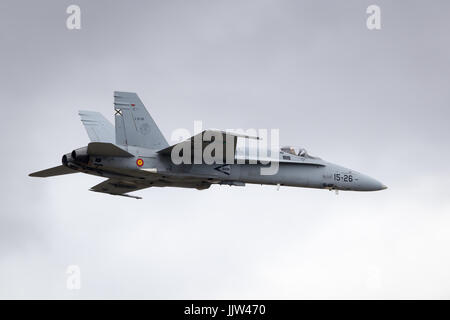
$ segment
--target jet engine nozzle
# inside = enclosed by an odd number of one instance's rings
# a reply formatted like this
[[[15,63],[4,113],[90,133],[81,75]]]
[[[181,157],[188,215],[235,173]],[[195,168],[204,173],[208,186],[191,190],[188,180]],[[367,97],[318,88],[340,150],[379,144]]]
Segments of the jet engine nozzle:
[[[88,163],[89,159],[89,156],[87,152],[87,147],[81,147],[83,148],[76,149],[72,151],[71,155],[74,160],[78,162],[87,163]]]
[[[69,163],[67,155],[63,155],[62,159],[62,163],[64,166],[68,166],[68,161]]]

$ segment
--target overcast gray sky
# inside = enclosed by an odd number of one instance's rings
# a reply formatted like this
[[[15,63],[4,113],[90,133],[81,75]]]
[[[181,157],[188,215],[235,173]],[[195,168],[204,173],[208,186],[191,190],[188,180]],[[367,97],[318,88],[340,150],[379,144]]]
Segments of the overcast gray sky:
[[[224,1],[5,1],[0,2],[0,82],[2,121],[2,170],[0,226],[0,298],[436,298],[450,298],[450,200],[449,133],[450,77],[450,3],[446,1],[278,1]],[[168,139],[172,131],[181,127],[193,130],[193,120],[202,120],[206,128],[279,128],[281,144],[303,145],[314,155],[373,176],[390,187],[386,191],[369,193],[341,192],[338,196],[324,190],[259,186],[236,187],[214,186],[204,191],[163,188],[135,192],[144,197],[143,201],[88,192],[90,187],[100,182],[100,178],[80,174],[46,179],[29,178],[28,173],[60,164],[61,155],[89,143],[76,111],[83,109],[99,111],[113,121],[113,90],[137,92]],[[372,3],[381,7],[381,30],[369,31],[366,27],[366,7]],[[72,3],[81,7],[81,30],[66,29],[66,8]],[[81,268],[81,290],[66,289],[66,266],[77,265]]]

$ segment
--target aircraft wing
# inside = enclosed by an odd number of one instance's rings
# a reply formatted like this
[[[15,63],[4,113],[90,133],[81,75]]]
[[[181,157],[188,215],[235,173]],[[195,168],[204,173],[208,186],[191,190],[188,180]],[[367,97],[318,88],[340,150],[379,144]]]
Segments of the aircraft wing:
[[[139,184],[138,182],[134,181],[118,179],[111,178],[104,181],[96,185],[89,190],[91,191],[109,194],[135,198],[137,199],[141,199],[141,197],[134,196],[126,194],[126,193],[142,189],[149,187],[148,185]]]
[[[236,152],[237,138],[240,137],[250,139],[255,139],[259,140],[261,138],[243,134],[228,132],[220,130],[204,130],[204,131],[186,140],[158,151],[159,154],[170,155],[175,146],[189,148],[190,145],[191,151],[191,155],[195,154],[194,153],[194,148],[196,144],[195,141],[200,141],[202,153],[206,146],[210,144],[216,137],[221,137],[223,144],[223,148],[222,153],[224,157],[224,162],[226,161],[226,157],[227,145],[231,148],[229,152],[232,152],[231,157],[234,160]],[[207,137],[207,141],[202,140],[205,136]]]

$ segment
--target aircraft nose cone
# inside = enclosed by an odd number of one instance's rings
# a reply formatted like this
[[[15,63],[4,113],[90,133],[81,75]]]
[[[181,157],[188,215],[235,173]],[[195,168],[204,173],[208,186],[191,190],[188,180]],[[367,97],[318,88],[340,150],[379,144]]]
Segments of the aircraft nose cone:
[[[387,186],[375,179],[368,176],[364,176],[360,178],[360,190],[363,191],[377,191],[387,189]]]

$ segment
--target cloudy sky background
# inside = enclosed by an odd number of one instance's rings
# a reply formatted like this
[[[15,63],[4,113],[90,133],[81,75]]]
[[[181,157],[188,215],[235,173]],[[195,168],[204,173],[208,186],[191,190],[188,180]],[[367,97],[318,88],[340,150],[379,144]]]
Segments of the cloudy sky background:
[[[2,156],[0,162],[2,170],[0,226],[0,298],[210,298],[288,298],[450,298],[450,173],[449,160],[450,54],[450,3],[446,1],[343,1],[222,1],[76,1],[81,8],[81,30],[71,31],[66,28],[66,9],[73,1],[1,1],[0,5],[0,71]],[[113,122],[113,90],[137,92],[168,139],[175,128],[193,129],[193,120],[202,120],[206,128],[279,128],[281,144],[303,145],[314,155],[373,176],[390,187],[385,191],[369,193],[342,192],[338,195],[322,190],[260,186],[234,187],[214,186],[204,191],[164,188],[139,191],[143,201],[88,192],[101,178],[81,174],[45,179],[29,178],[28,173],[60,164],[61,155],[89,143],[76,111],[83,109],[100,111]],[[366,6],[375,3],[381,7],[382,30],[370,32],[366,27]],[[81,267],[81,290],[66,289],[66,267],[75,264]]]

